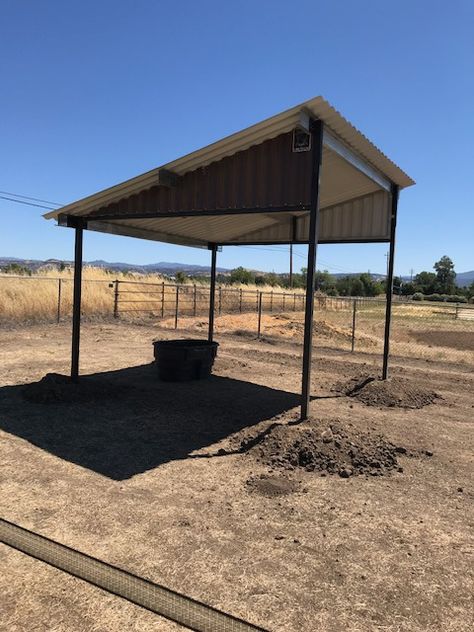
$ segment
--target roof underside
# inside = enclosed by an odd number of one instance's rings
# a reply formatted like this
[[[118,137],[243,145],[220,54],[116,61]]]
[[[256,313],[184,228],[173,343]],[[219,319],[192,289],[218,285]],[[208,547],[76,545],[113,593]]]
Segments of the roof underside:
[[[83,217],[90,230],[187,245],[271,243],[307,242],[312,160],[312,151],[293,152],[293,130],[307,128],[310,117],[322,119],[325,125],[320,198],[321,218],[319,236],[320,242],[335,243],[355,241],[388,241],[390,231],[390,187],[392,183],[403,189],[414,182],[373,145],[322,98],[318,97],[312,100],[182,158],[111,188],[47,214],[46,218],[56,218],[60,215]]]

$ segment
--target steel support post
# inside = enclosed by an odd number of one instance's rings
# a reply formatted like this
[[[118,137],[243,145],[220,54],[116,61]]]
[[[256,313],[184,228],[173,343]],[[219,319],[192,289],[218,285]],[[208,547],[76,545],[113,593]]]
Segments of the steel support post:
[[[115,280],[114,283],[114,318],[118,318],[118,313],[119,293],[119,280]]]
[[[305,319],[303,349],[302,384],[301,405],[301,420],[305,420],[308,416],[310,403],[310,395],[311,373],[313,325],[315,272],[319,223],[319,198],[323,140],[323,124],[321,120],[311,121],[312,164],[311,187],[310,220],[309,224],[308,247],[307,275],[306,286]]]
[[[217,245],[213,244],[210,248],[212,252],[211,263],[210,295],[209,308],[209,317],[208,340],[209,342],[213,342],[214,330],[215,300],[216,280],[216,272],[217,250]]]
[[[60,323],[61,311],[61,304],[62,284],[62,280],[60,277],[58,280],[58,288],[57,309],[57,321],[58,325]]]
[[[80,338],[81,310],[82,274],[83,261],[82,263],[83,251],[83,228],[79,226],[75,228],[75,244],[74,267],[73,305],[72,339],[71,362],[71,379],[78,382],[79,376],[79,360]]]
[[[391,213],[390,236],[390,243],[388,267],[386,285],[386,305],[385,324],[384,343],[383,358],[382,379],[386,380],[388,376],[388,365],[390,345],[390,336],[392,309],[393,283],[395,246],[396,225],[399,190],[398,185],[392,185],[391,196]]]

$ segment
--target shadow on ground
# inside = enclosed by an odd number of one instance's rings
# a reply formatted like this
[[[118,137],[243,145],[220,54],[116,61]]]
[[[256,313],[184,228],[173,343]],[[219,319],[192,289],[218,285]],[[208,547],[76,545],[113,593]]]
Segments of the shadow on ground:
[[[7,386],[0,389],[0,428],[27,441],[59,457],[116,480],[123,480],[173,460],[185,458],[192,452],[209,446],[244,428],[248,428],[298,405],[299,395],[217,375],[205,380],[181,383],[167,383],[159,381],[154,365],[146,365],[82,377],[77,396],[73,402],[35,403],[24,399],[25,386]],[[95,395],[91,398],[87,396],[91,392]]]

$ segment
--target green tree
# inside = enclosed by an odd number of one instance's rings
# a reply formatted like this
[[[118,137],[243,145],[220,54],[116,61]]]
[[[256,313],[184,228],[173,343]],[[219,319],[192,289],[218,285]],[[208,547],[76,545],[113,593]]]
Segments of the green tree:
[[[333,276],[326,270],[322,271],[318,270],[315,273],[315,289],[326,293],[329,289],[334,288],[335,284],[335,280]]]
[[[243,284],[247,285],[253,283],[255,280],[255,275],[250,271],[246,269],[241,266],[231,271],[230,278],[230,284]]]
[[[278,275],[274,272],[270,272],[264,275],[265,284],[274,287],[280,285],[280,281],[281,281]]]
[[[456,276],[454,269],[454,263],[449,257],[445,255],[438,261],[433,266],[436,272],[439,290],[441,293],[450,294],[454,292],[456,286],[455,282]]]
[[[18,275],[22,275],[32,276],[32,270],[26,266],[16,263],[10,263],[4,267],[3,271],[8,274]]]
[[[416,292],[421,292],[426,295],[436,292],[438,286],[437,277],[435,273],[423,271],[416,275],[413,282],[414,288]]]
[[[175,279],[177,284],[184,284],[187,278],[186,274],[182,271],[178,271],[175,275]]]

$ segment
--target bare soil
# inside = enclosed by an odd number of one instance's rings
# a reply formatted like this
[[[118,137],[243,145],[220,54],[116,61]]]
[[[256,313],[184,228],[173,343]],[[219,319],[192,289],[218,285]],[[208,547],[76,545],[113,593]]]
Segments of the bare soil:
[[[450,348],[474,352],[474,331],[435,331],[412,332],[412,336],[417,342],[421,342],[433,347],[448,347]]]
[[[433,403],[437,398],[442,399],[436,392],[427,388],[423,381],[398,377],[390,377],[386,380],[370,375],[354,376],[347,381],[337,382],[332,390],[357,399],[369,406],[412,408],[421,408]]]
[[[316,333],[312,381],[312,417],[309,423],[297,424],[302,346],[291,338],[271,344],[218,330],[219,354],[210,380],[176,384],[159,382],[153,363],[152,339],[196,335],[196,328],[175,332],[152,323],[142,326],[119,323],[88,323],[83,327],[81,369],[88,377],[70,392],[60,378],[50,377],[39,387],[33,385],[49,374],[67,375],[70,356],[70,325],[42,325],[1,330],[0,445],[0,513],[1,517],[266,628],[277,632],[376,632],[459,632],[472,630],[474,494],[472,472],[474,404],[472,370],[465,364],[394,357],[390,378],[440,396],[420,409],[382,404],[368,407],[364,401],[332,390],[336,383],[380,373],[380,356],[320,348]],[[179,626],[0,544],[0,630],[11,631],[60,632],[171,631]]]
[[[282,468],[288,470],[302,468],[309,472],[319,471],[322,475],[337,474],[343,478],[359,474],[378,476],[386,474],[395,469],[403,471],[397,460],[397,454],[407,454],[406,448],[390,444],[382,434],[361,434],[351,428],[352,424],[348,423],[344,426],[334,421],[328,425],[314,420],[309,421],[296,425],[278,425],[265,434],[257,441],[255,437],[244,439],[242,443],[243,450],[250,444],[248,455],[273,468]]]

